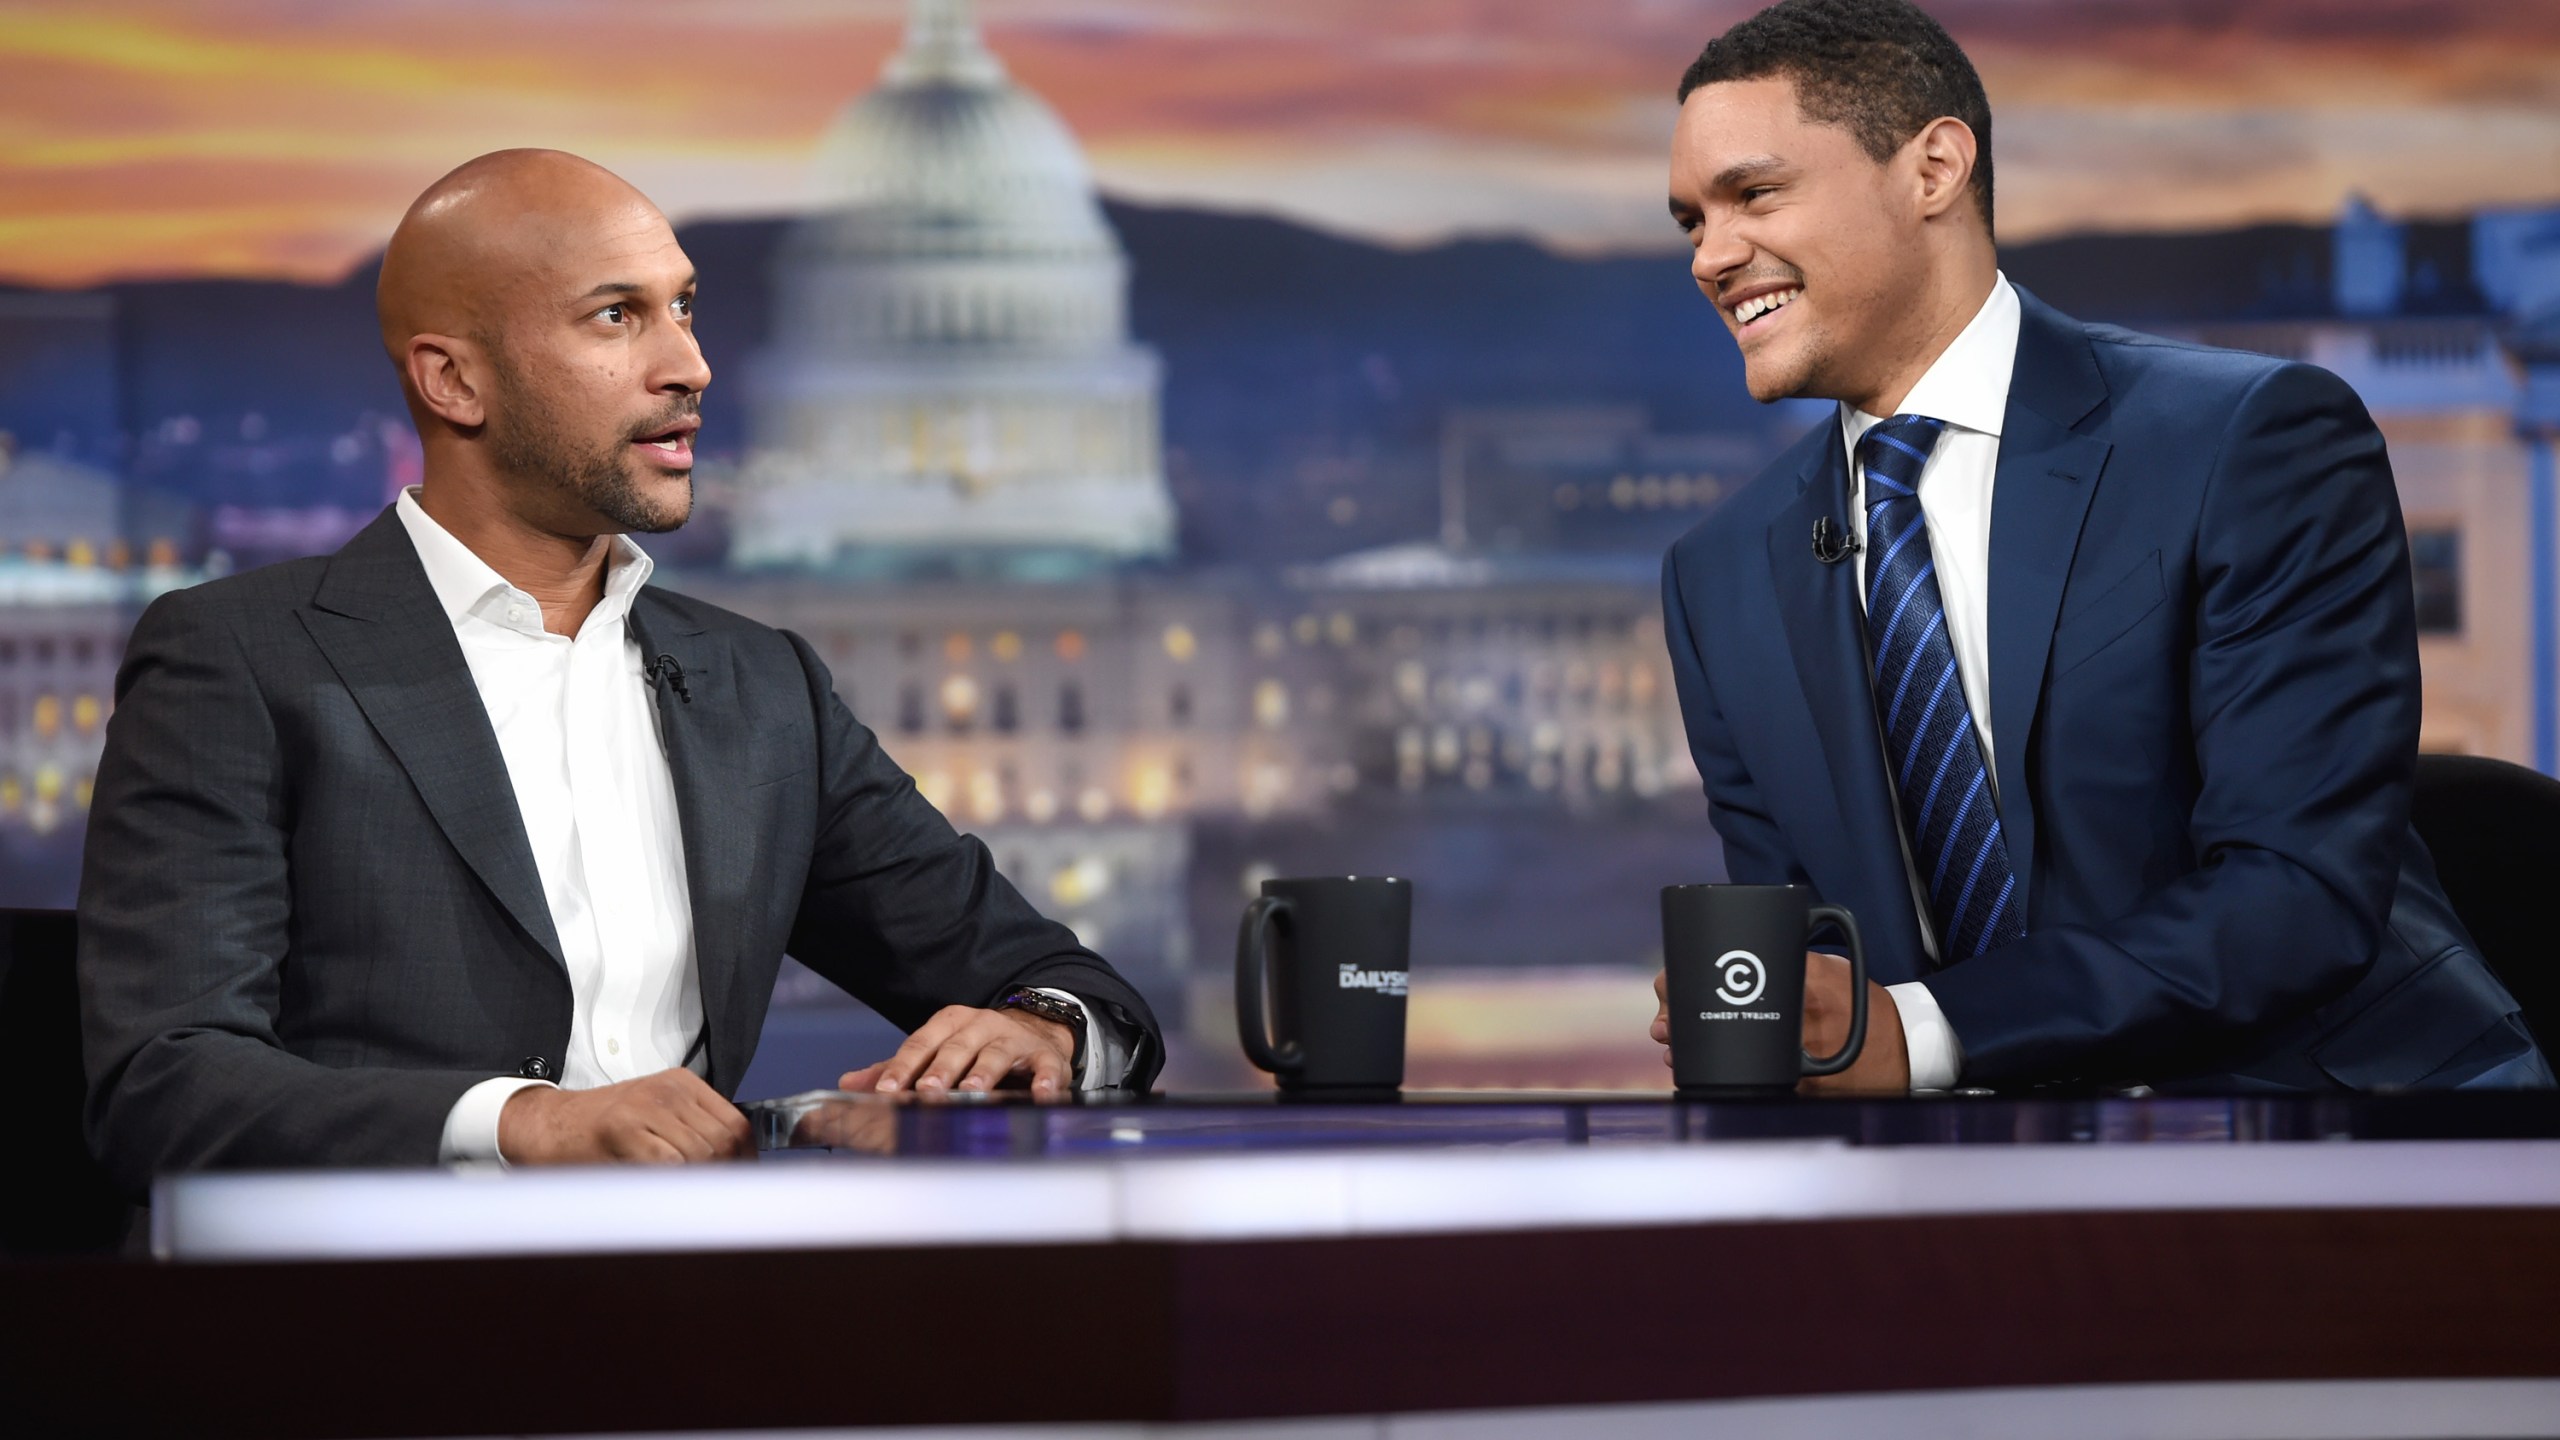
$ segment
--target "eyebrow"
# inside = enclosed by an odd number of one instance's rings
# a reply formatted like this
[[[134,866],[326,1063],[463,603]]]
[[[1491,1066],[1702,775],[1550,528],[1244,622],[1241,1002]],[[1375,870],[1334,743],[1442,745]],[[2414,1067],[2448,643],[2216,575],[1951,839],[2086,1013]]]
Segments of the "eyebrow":
[[[1787,162],[1775,156],[1763,155],[1739,160],[1727,166],[1715,176],[1709,188],[1716,191],[1738,188],[1746,182],[1787,168]]]
[[[631,296],[645,293],[648,287],[638,282],[624,281],[613,281],[599,284],[578,298],[582,301],[613,296]],[[677,288],[679,293],[691,291],[697,288],[698,272],[690,273]]]

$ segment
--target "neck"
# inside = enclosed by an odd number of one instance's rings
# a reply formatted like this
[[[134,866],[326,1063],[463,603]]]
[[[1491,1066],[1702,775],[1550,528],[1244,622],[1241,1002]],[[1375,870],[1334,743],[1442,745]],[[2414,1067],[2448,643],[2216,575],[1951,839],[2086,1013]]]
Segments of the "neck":
[[[425,512],[510,584],[532,596],[542,608],[547,632],[573,636],[602,597],[614,537],[609,534],[580,535],[555,532],[514,513],[486,488],[448,477],[443,482],[431,471],[420,489],[418,500]]]
[[[1897,337],[1883,348],[1890,363],[1858,394],[1838,397],[1867,414],[1887,418],[1897,413],[1910,392],[1983,308],[1997,278],[1996,260],[1986,252],[1979,260],[1938,274],[1907,313],[1910,320]]]

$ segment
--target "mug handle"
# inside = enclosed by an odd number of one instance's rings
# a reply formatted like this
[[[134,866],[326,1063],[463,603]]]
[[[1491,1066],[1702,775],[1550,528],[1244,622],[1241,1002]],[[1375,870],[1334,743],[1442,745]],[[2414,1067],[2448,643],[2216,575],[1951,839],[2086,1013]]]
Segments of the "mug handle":
[[[1270,939],[1274,921],[1290,909],[1287,899],[1266,895],[1253,899],[1246,909],[1239,932],[1236,971],[1236,1008],[1241,1044],[1249,1060],[1263,1071],[1277,1074],[1298,1069],[1304,1060],[1301,1046],[1293,1041],[1273,1046],[1265,1003],[1270,967]]]
[[[1849,1033],[1841,1049],[1833,1056],[1818,1060],[1808,1054],[1803,1056],[1802,1073],[1806,1078],[1837,1074],[1852,1065],[1862,1050],[1868,1020],[1867,973],[1861,938],[1852,913],[1838,906],[1825,904],[1808,908],[1807,939],[1826,921],[1836,925],[1846,937],[1852,971],[1853,1003]]]

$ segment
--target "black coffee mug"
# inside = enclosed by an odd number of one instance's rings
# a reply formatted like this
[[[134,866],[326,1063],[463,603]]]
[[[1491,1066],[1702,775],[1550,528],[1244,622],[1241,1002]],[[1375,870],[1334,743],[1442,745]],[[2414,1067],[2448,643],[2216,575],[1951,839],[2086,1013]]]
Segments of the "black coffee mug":
[[[1670,1038],[1675,1084],[1682,1093],[1771,1093],[1789,1091],[1802,1078],[1837,1074],[1854,1062],[1862,1048],[1867,1022],[1866,965],[1854,917],[1845,908],[1817,903],[1811,886],[1696,884],[1666,887],[1661,893]],[[1849,1035],[1838,1054],[1818,1059],[1801,1050],[1807,942],[1824,926],[1836,927],[1847,940],[1854,998]]]
[[[1267,880],[1245,912],[1239,933],[1236,975],[1237,1012],[1242,1049],[1256,1066],[1275,1075],[1282,1090],[1391,1091],[1402,1085],[1412,885],[1401,878],[1323,877]]]

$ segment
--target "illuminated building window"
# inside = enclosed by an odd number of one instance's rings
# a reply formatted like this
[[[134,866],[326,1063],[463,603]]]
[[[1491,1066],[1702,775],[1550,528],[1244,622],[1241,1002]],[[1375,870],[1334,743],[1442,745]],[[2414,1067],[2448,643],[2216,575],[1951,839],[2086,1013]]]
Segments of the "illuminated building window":
[[[1060,632],[1055,643],[1056,653],[1061,660],[1073,662],[1081,659],[1086,652],[1086,641],[1080,631],[1070,629]]]
[[[32,712],[32,724],[35,734],[40,738],[51,738],[59,732],[63,718],[63,706],[59,696],[48,694],[37,697]]]
[[[131,547],[128,542],[121,539],[109,541],[105,554],[105,561],[109,568],[120,571],[129,567],[132,561]]]
[[[2463,627],[2461,543],[2460,530],[2449,527],[2412,528],[2408,540],[2415,589],[2417,627],[2421,634],[2458,635]]]
[[[1082,733],[1086,720],[1083,694],[1079,683],[1071,681],[1062,685],[1059,695],[1059,728],[1069,734]]]
[[[1256,722],[1266,729],[1279,729],[1286,723],[1289,713],[1289,699],[1286,685],[1275,679],[1264,679],[1256,685],[1253,697],[1253,709]]]
[[[1176,727],[1188,726],[1192,718],[1193,707],[1191,691],[1187,685],[1177,684],[1171,690],[1168,702],[1169,722]]]
[[[66,548],[66,561],[72,567],[85,569],[94,566],[97,558],[95,549],[86,538],[74,538]]]
[[[74,729],[84,734],[96,731],[100,722],[102,709],[99,699],[95,695],[83,694],[76,697],[72,706],[72,722]]]
[[[944,643],[944,657],[947,662],[955,665],[965,663],[971,658],[973,646],[970,636],[962,632],[952,632],[946,636]]]
[[[997,732],[1010,734],[1017,730],[1019,723],[1017,692],[1011,682],[997,685],[994,693],[991,722]]]
[[[1176,624],[1166,628],[1163,634],[1162,641],[1165,653],[1176,662],[1189,662],[1197,653],[1197,638],[1187,626]]]
[[[974,722],[980,692],[974,679],[966,675],[951,675],[940,686],[939,699],[945,717],[952,731],[965,731]]]
[[[924,700],[922,686],[911,683],[902,687],[898,707],[898,727],[904,734],[919,734],[925,727]]]
[[[1293,623],[1291,629],[1293,635],[1299,644],[1311,646],[1317,642],[1321,633],[1321,623],[1317,617],[1311,613],[1299,616]]]
[[[990,653],[999,662],[1010,663],[1019,659],[1024,648],[1019,633],[1008,630],[997,633],[990,642]]]
[[[178,562],[178,549],[174,540],[166,537],[152,539],[147,548],[146,557],[147,566],[154,569],[166,569],[175,568]]]

